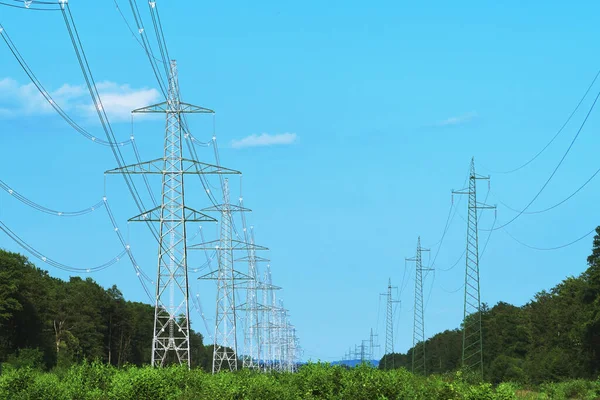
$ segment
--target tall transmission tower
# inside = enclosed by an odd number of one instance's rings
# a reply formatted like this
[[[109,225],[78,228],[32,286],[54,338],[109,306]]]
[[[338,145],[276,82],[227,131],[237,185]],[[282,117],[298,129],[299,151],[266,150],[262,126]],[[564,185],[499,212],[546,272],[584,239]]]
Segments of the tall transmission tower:
[[[469,195],[468,208],[465,281],[463,330],[462,363],[463,367],[473,370],[477,370],[483,378],[483,351],[482,328],[479,269],[478,236],[478,209],[496,209],[496,207],[477,202],[476,185],[477,180],[489,180],[489,176],[476,175],[474,160],[472,157],[469,176],[469,187],[458,191],[453,191],[453,194]]]
[[[186,222],[216,222],[214,218],[186,206],[184,192],[184,174],[236,174],[240,172],[184,158],[182,148],[182,130],[181,121],[183,113],[214,113],[214,111],[182,102],[180,98],[177,67],[177,63],[173,59],[170,63],[168,98],[165,102],[134,110],[133,113],[166,113],[166,125],[163,158],[130,165],[108,171],[107,174],[162,174],[162,193],[160,206],[131,218],[130,221],[159,223],[158,267],[156,285],[155,308],[151,361],[153,366],[161,366],[173,362],[190,365],[189,318],[189,295],[186,235]]]
[[[427,272],[433,270],[428,268],[423,268],[422,257],[422,251],[430,251],[421,247],[420,236],[417,243],[416,256],[412,258],[408,258],[407,261],[412,261],[416,262],[415,287],[414,316],[413,331],[412,371],[414,373],[419,372],[426,375],[425,340],[424,308],[423,295],[423,271]]]
[[[394,368],[394,361],[392,355],[394,351],[394,341],[393,318],[393,305],[400,302],[398,300],[394,300],[392,294],[392,289],[398,288],[391,285],[391,278],[389,278],[388,285],[387,293],[381,294],[382,296],[386,296],[386,330],[385,351],[385,355],[389,355],[391,358],[391,363],[388,364],[388,357],[386,357],[384,362],[384,366],[387,370],[389,364],[390,368]]]
[[[223,204],[203,209],[203,211],[219,211],[221,215],[220,239],[213,241],[191,246],[190,249],[208,250],[216,247],[218,256],[218,270],[200,277],[199,279],[217,280],[217,290],[215,324],[212,371],[214,375],[224,369],[231,371],[237,370],[237,347],[236,288],[236,281],[252,281],[251,277],[234,269],[234,263],[233,252],[250,248],[254,250],[268,250],[263,247],[233,239],[233,212],[246,212],[251,210],[230,203],[229,183],[227,178],[223,180]]]

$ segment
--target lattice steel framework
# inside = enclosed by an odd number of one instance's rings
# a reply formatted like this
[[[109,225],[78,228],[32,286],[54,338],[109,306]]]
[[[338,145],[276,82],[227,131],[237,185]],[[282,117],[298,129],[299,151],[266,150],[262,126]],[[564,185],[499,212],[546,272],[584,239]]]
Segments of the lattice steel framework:
[[[181,102],[179,91],[177,64],[173,59],[170,63],[169,87],[167,101],[132,111],[135,113],[166,113],[166,125],[163,158],[106,171],[110,174],[162,174],[162,193],[160,206],[131,218],[130,221],[151,222],[159,222],[159,242],[154,321],[151,362],[153,366],[161,366],[173,362],[190,365],[189,318],[189,302],[186,233],[186,222],[217,221],[203,213],[185,206],[184,174],[230,174],[239,172],[184,158],[182,150],[182,134],[181,113],[215,113],[211,110]]]
[[[220,241],[218,252],[218,271],[216,309],[213,357],[213,374],[218,372],[224,367],[231,371],[237,369],[237,336],[236,317],[235,284],[233,264],[232,235],[233,225],[228,180],[225,180],[223,186],[223,203],[221,211],[221,218]]]
[[[273,325],[271,308],[275,295],[271,284],[272,281],[270,269],[270,265],[267,263],[267,269],[264,273],[262,292],[263,296],[263,303],[270,306],[262,312],[261,325],[263,332],[260,337],[261,339],[261,346],[264,350],[263,353],[265,358],[263,361],[263,369],[266,371],[271,371],[273,364],[273,332],[272,325]]]
[[[248,275],[250,279],[246,285],[246,301],[242,308],[245,314],[244,337],[244,351],[243,368],[260,369],[261,357],[265,357],[261,352],[261,333],[259,317],[259,312],[265,310],[265,306],[258,302],[259,279],[257,266],[259,262],[268,262],[268,260],[256,255],[254,230],[251,226],[249,235],[247,228],[244,228],[245,240],[251,244],[247,249],[248,255],[235,261],[244,261],[248,263]],[[242,204],[242,199],[239,203]]]
[[[277,346],[279,346],[279,313],[281,308],[277,306],[276,291],[282,288],[272,284],[271,266],[267,263],[262,282],[258,285],[257,290],[262,293],[262,300],[263,304],[258,304],[259,320],[258,330],[260,331],[259,336],[259,344],[262,359],[260,362],[260,368],[264,371],[270,371],[278,369],[278,357]]]
[[[384,366],[387,370],[388,367],[394,368],[394,359],[392,355],[394,351],[394,347],[393,310],[393,305],[400,302],[398,300],[394,300],[392,294],[392,289],[397,289],[391,283],[391,277],[388,281],[388,286],[387,293],[380,295],[386,296],[386,328],[385,351],[385,355],[389,355],[391,357],[384,357]],[[388,364],[388,358],[391,358],[391,362],[392,363]]]
[[[267,250],[266,248],[243,241],[234,240],[232,235],[233,231],[233,212],[246,212],[251,210],[230,203],[229,180],[223,179],[223,204],[203,209],[203,211],[218,211],[221,215],[219,240],[190,246],[190,249],[206,250],[216,247],[218,256],[218,270],[200,277],[199,279],[217,280],[217,289],[215,323],[215,333],[214,338],[212,372],[217,373],[224,369],[231,371],[237,370],[237,333],[236,300],[235,293],[237,281],[252,281],[251,277],[234,269],[234,261],[233,252],[250,249],[257,250]]]
[[[374,360],[375,358],[375,348],[377,347],[381,347],[377,344],[375,344],[375,340],[374,340],[378,335],[373,333],[373,329],[371,328],[370,332],[369,345],[369,354],[370,360]]]
[[[415,262],[415,292],[414,311],[413,334],[412,365],[412,372],[426,374],[425,339],[425,326],[424,313],[423,290],[423,271],[427,272],[433,270],[428,268],[423,268],[422,257],[422,251],[430,251],[421,247],[420,236],[417,243],[416,256],[406,260]]]
[[[454,194],[464,194],[469,196],[468,207],[465,280],[464,303],[462,359],[463,367],[476,371],[483,377],[483,349],[479,268],[478,237],[478,209],[494,209],[496,207],[477,202],[476,185],[476,180],[489,180],[489,177],[477,175],[475,171],[474,159],[472,157],[469,176],[469,187],[460,191],[453,191]]]

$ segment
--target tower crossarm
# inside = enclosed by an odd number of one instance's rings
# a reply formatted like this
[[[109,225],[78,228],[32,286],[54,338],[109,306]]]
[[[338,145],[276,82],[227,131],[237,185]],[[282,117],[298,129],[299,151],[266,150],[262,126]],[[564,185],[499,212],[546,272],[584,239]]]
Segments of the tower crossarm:
[[[179,222],[182,217],[172,214],[163,216],[162,206],[157,207],[128,219],[129,222]],[[183,207],[185,213],[184,218],[186,222],[216,222],[216,219],[203,213],[186,206]]]
[[[248,275],[238,271],[233,270],[233,277],[229,279],[240,281],[245,281],[252,280],[252,278]],[[216,270],[204,275],[203,275],[196,279],[201,280],[219,280],[220,278],[219,272],[220,271]]]
[[[247,250],[249,246],[255,250],[269,250],[268,248],[261,246],[237,240],[230,240],[231,247],[222,247],[218,245],[222,242],[219,240],[215,240],[206,242],[189,246],[188,245],[188,250],[222,250],[226,251],[233,250]]]
[[[241,172],[216,165],[204,163],[186,158],[174,159],[165,157],[149,161],[133,164],[106,171],[105,174],[160,174],[158,175],[187,174],[241,174]]]
[[[213,110],[183,102],[177,102],[178,107],[174,108],[172,107],[176,104],[168,101],[133,110],[132,113],[199,113],[212,114],[216,113]]]

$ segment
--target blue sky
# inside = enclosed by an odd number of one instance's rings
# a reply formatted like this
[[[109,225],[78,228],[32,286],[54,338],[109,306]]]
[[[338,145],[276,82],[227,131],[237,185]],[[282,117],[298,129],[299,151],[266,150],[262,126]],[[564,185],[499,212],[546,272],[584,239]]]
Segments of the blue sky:
[[[243,202],[253,210],[248,223],[255,226],[257,242],[270,248],[274,283],[284,288],[281,294],[296,326],[307,359],[336,360],[375,329],[384,343],[384,305],[379,298],[390,276],[402,302],[397,314],[395,349],[404,352],[412,343],[413,267],[404,272],[404,258],[413,256],[419,234],[426,248],[440,240],[451,203],[451,190],[462,187],[472,155],[479,173],[492,175],[488,203],[504,202],[517,209],[525,206],[541,187],[562,156],[600,88],[598,82],[562,134],[536,161],[512,175],[489,172],[515,168],[536,154],[558,130],[578,102],[600,66],[596,43],[598,3],[587,1],[575,7],[560,1],[492,4],[472,1],[407,5],[389,1],[372,4],[355,1],[285,3],[267,2],[158,2],[170,55],[178,60],[183,100],[216,110],[216,131],[223,165],[243,172]],[[5,45],[0,41],[0,143],[3,149],[0,179],[29,198],[53,209],[81,209],[99,201],[105,192],[104,171],[117,166],[109,149],[82,138],[41,102]],[[128,110],[159,99],[154,77],[141,47],[135,42],[112,2],[70,1],[73,14],[118,138],[125,140],[131,135]],[[81,125],[103,137],[99,124],[91,115],[81,76],[60,14],[0,7],[0,21],[42,83]],[[500,300],[523,305],[537,292],[551,287],[567,276],[583,272],[592,237],[558,251],[535,251],[519,245],[501,230],[494,232],[481,261],[482,300],[492,305]],[[100,265],[122,250],[104,211],[69,219],[38,213],[0,192],[0,220],[48,257],[76,266]],[[437,272],[425,281],[427,336],[459,325],[462,317],[462,291],[454,292],[464,280],[464,263],[448,271],[465,248],[466,201],[453,199],[459,210],[448,230],[436,262]],[[594,181],[564,205],[543,214],[522,216],[505,229],[531,246],[552,247],[573,241],[599,224]],[[565,199],[596,171],[599,118],[596,109],[555,177],[529,210],[543,209]],[[128,226],[126,220],[137,211],[120,177],[106,179],[106,195],[143,268],[152,277],[156,270],[156,247],[143,226]],[[91,276],[104,286],[116,283],[130,300],[148,301],[127,259]],[[135,121],[134,132],[143,160],[161,157],[164,122],[157,118]],[[203,116],[190,119],[196,138],[209,141],[213,133],[212,118]],[[209,206],[196,181],[190,181],[188,204],[196,209]],[[206,310],[214,309],[214,295],[210,288],[192,282]],[[497,224],[510,220],[515,213],[498,204]],[[480,227],[491,228],[494,212],[484,212]],[[145,2],[139,2],[148,32],[152,29]],[[211,147],[198,152],[203,161],[214,162]],[[3,235],[0,246],[19,251],[15,243]],[[129,23],[134,24],[126,2],[118,0]],[[191,314],[196,328],[206,334],[198,314]],[[488,185],[480,183],[479,198],[484,200]],[[53,275],[66,278],[69,274],[47,267]],[[123,149],[126,159],[135,162],[130,149]],[[482,248],[489,233],[482,231],[479,238]],[[239,181],[231,181],[237,199]],[[275,136],[280,144],[263,145]],[[204,227],[214,237],[215,227]],[[156,194],[160,182],[152,181]]]

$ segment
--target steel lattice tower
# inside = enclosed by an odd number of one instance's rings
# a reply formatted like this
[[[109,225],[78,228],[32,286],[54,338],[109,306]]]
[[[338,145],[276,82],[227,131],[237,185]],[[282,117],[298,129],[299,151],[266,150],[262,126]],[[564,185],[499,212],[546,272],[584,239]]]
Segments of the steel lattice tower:
[[[393,300],[392,291],[395,287],[391,286],[391,278],[389,278],[388,285],[387,293],[380,295],[386,296],[386,333],[385,350],[385,354],[390,356],[392,360],[391,368],[394,368],[393,356],[392,355],[394,351],[394,341],[393,318],[393,304],[400,302],[397,300]],[[388,368],[386,356],[384,368]]]
[[[262,293],[262,298],[263,304],[258,307],[260,323],[258,327],[261,332],[259,335],[259,345],[263,359],[262,362],[262,369],[265,371],[271,371],[274,366],[274,346],[276,343],[276,332],[277,324],[275,323],[277,316],[275,310],[279,308],[276,305],[276,298],[275,291],[282,288],[272,285],[272,280],[270,264],[267,263],[266,271],[264,271],[264,277],[258,288]]]
[[[412,372],[422,372],[424,376],[426,372],[425,343],[425,338],[423,290],[423,271],[432,271],[428,268],[423,268],[422,259],[422,251],[430,251],[421,247],[421,242],[419,236],[416,251],[416,256],[407,260],[416,262],[415,271],[415,293],[414,312],[413,335],[412,364]]]
[[[250,244],[247,247],[247,256],[235,260],[238,261],[247,262],[249,279],[246,285],[246,301],[240,308],[245,313],[244,336],[244,351],[243,368],[258,369],[260,368],[261,353],[261,337],[259,315],[259,311],[263,311],[266,307],[258,302],[258,292],[260,288],[257,264],[260,262],[268,262],[268,260],[256,255],[256,251],[254,231],[253,227],[250,227],[250,232],[248,235],[248,229],[244,226],[244,234],[246,242]],[[244,213],[242,213],[243,225],[246,226]],[[243,199],[240,197],[240,206],[243,207]]]
[[[482,328],[479,271],[478,234],[478,217],[477,210],[482,209],[494,209],[496,207],[477,202],[476,185],[476,180],[489,180],[489,177],[477,175],[475,171],[474,158],[472,158],[469,175],[469,187],[460,191],[452,192],[456,194],[465,194],[469,196],[468,207],[465,282],[463,332],[462,361],[463,367],[473,370],[477,370],[483,378],[483,351]]]
[[[186,222],[215,222],[215,219],[186,206],[184,192],[184,174],[233,174],[239,172],[184,158],[182,150],[182,132],[181,115],[185,113],[214,113],[214,111],[182,102],[180,98],[176,60],[170,63],[168,98],[165,102],[134,110],[133,113],[166,113],[166,127],[164,145],[164,157],[107,171],[108,174],[162,174],[162,193],[160,206],[131,218],[130,221],[148,222],[159,222],[159,237],[158,264],[156,287],[154,327],[153,332],[151,361],[153,366],[162,366],[171,362],[190,365],[189,320],[189,293],[187,261]]]
[[[273,362],[272,341],[272,318],[271,307],[267,307],[262,314],[262,326],[264,333],[261,337],[265,351],[263,353],[266,358],[264,361],[264,367],[266,371],[271,371]],[[270,265],[267,263],[267,270],[264,274],[263,301],[265,305],[270,304],[274,295],[271,288],[271,284],[272,280],[270,270]]]
[[[227,179],[223,179],[223,204],[204,209],[202,211],[219,211],[221,215],[220,228],[220,239],[192,246],[189,248],[203,250],[216,248],[218,256],[218,270],[198,278],[203,279],[217,280],[217,288],[214,343],[212,373],[217,373],[224,369],[231,371],[237,370],[237,337],[236,300],[235,295],[236,281],[252,281],[251,277],[234,269],[234,263],[233,252],[243,250],[268,250],[263,247],[233,239],[233,212],[246,212],[251,210],[230,203],[229,183]]]
[[[233,263],[232,232],[233,226],[228,180],[224,180],[223,189],[223,204],[221,210],[220,242],[218,252],[218,271],[215,328],[215,342],[213,350],[213,373],[219,372],[225,363],[225,368],[229,370],[237,370],[237,343],[235,285]]]
[[[375,345],[374,339],[377,335],[378,334],[373,334],[373,329],[371,328],[370,332],[369,347],[369,351],[370,361],[374,360],[375,356],[375,355],[374,351],[376,347],[379,347],[379,345]]]

